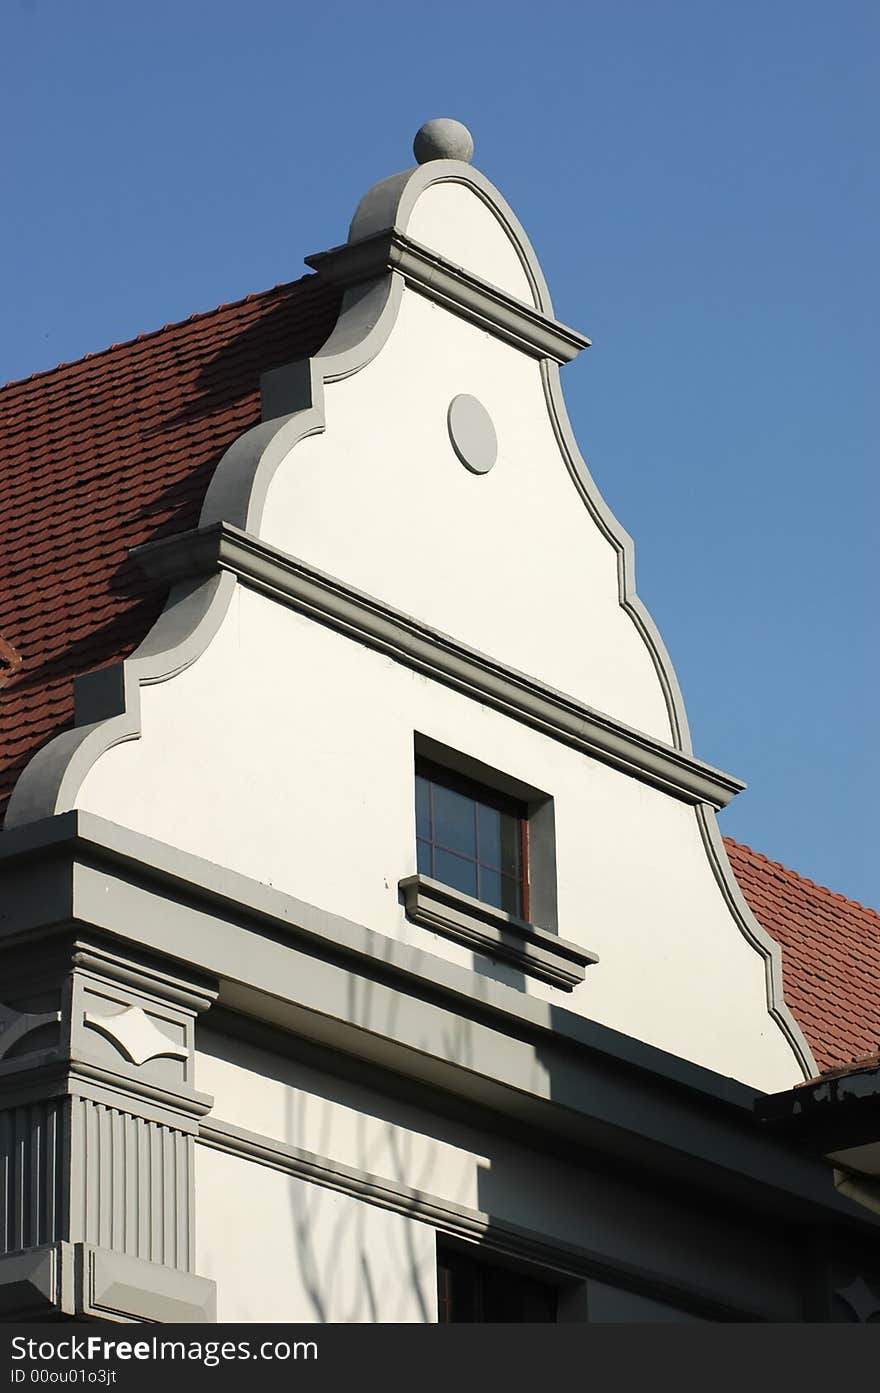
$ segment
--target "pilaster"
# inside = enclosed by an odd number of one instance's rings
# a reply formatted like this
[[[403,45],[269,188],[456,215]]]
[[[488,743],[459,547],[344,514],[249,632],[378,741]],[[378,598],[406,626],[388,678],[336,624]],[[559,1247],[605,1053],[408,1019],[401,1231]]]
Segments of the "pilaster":
[[[212,1101],[193,1087],[195,1021],[216,996],[215,984],[173,964],[93,938],[67,933],[6,952],[0,970],[0,1316],[5,1319],[68,1317],[136,1321],[213,1320],[215,1285],[193,1273],[194,1227],[193,1138]]]

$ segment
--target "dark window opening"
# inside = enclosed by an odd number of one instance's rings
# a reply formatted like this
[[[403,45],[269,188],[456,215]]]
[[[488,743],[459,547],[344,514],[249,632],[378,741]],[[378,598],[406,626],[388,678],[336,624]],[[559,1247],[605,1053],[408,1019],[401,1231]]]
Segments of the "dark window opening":
[[[558,1291],[555,1286],[528,1275],[450,1250],[440,1249],[438,1253],[438,1323],[555,1323],[557,1318]]]
[[[523,805],[504,795],[427,761],[416,762],[417,872],[522,919],[528,919],[528,818]]]

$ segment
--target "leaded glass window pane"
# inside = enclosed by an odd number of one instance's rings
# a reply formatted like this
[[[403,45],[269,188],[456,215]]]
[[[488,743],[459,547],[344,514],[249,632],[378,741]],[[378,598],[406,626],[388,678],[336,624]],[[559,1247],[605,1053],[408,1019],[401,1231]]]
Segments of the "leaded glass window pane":
[[[525,842],[525,810],[512,800],[456,774],[425,762],[419,766],[416,777],[417,871],[520,918],[526,913],[526,869],[522,855]]]

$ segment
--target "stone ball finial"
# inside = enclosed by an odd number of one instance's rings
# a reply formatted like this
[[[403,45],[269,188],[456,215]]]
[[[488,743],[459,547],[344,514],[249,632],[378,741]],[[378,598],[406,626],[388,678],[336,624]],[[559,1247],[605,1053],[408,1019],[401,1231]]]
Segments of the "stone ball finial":
[[[474,149],[473,137],[467,127],[459,121],[449,118],[435,118],[424,123],[416,134],[413,145],[414,156],[420,165],[435,160],[458,160],[470,164]]]

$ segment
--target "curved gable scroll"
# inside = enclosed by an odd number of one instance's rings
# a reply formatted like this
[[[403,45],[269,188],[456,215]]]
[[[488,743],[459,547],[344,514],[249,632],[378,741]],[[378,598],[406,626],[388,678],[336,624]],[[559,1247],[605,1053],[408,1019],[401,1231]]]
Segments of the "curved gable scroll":
[[[266,536],[264,515],[267,495],[280,464],[301,441],[326,429],[325,389],[363,370],[384,349],[398,319],[405,286],[510,344],[535,361],[556,449],[588,515],[615,557],[617,602],[642,640],[662,696],[664,715],[649,727],[636,711],[621,718],[690,755],[692,747],[685,707],[673,665],[653,620],[636,592],[633,542],[605,503],[577,446],[561,390],[559,368],[590,344],[587,338],[555,320],[549,288],[528,237],[506,200],[483,174],[458,160],[436,160],[384,179],[363,195],[344,245],[305,259],[323,276],[345,287],[340,317],[331,338],[313,359],[267,375],[264,385],[264,424],[241,437],[223,458],[207,491],[201,518],[202,527],[227,522],[259,537]],[[565,673],[554,684],[603,709],[613,711],[614,701],[600,701],[565,681]],[[468,196],[454,207],[440,209],[437,200],[458,192]],[[535,665],[501,654],[501,659],[541,676]],[[441,618],[426,616],[439,628],[457,632]],[[474,646],[494,652],[491,641],[475,639]],[[367,580],[355,579],[363,588],[382,593]],[[336,574],[336,567],[320,557],[316,562]],[[486,229],[490,226],[499,234],[493,247]],[[303,556],[302,544],[284,548]],[[499,239],[506,256],[498,256]]]
[[[655,1016],[649,998],[638,1008],[615,954],[637,954],[622,932],[600,947],[601,974],[590,978],[590,1015],[685,1056],[701,1057],[696,1036],[715,1027],[717,1013],[699,1001],[710,966],[724,991],[727,958],[712,959],[711,934],[721,942],[734,925],[733,971],[760,1027],[729,1025],[731,1042],[750,1029],[756,1061],[738,1070],[727,1042],[705,1055],[712,1068],[776,1080],[793,1064],[809,1076],[813,1058],[782,997],[779,949],[750,914],[730,870],[713,816],[743,785],[694,759],[682,695],[662,639],[636,592],[632,541],[605,504],[577,447],[562,396],[559,370],[590,342],[555,318],[548,288],[529,239],[504,199],[484,176],[462,161],[437,159],[383,180],[363,196],[345,244],[306,260],[320,275],[344,287],[340,315],[328,342],[315,357],[265,374],[262,420],[227,449],[207,490],[198,530],[138,549],[144,568],[172,584],[167,610],[127,662],[77,680],[75,727],[41,749],[20,777],[7,812],[7,828],[74,809],[104,754],[142,736],[142,691],[184,673],[209,651],[231,645],[229,615],[240,591],[286,596],[287,604],[469,697],[612,767],[672,796],[664,805],[631,803],[667,826],[670,847],[682,847],[680,868],[666,869],[655,847],[645,862],[673,916],[682,884],[699,875],[703,900],[691,906],[692,948],[681,924],[670,939],[681,958],[678,1005]],[[447,436],[448,409],[462,393],[474,399],[498,437],[498,465],[468,469],[466,447]],[[599,699],[608,671],[651,689],[642,708]],[[378,899],[363,921],[393,935],[401,912],[390,875],[391,898]],[[504,609],[514,576],[521,590],[544,590],[524,617]],[[636,896],[622,926],[649,922]],[[589,560],[563,570],[582,543]],[[553,602],[552,585],[564,596],[564,624]],[[531,527],[545,551],[530,557]],[[483,569],[474,581],[467,568],[477,554]],[[324,903],[316,890],[301,897]]]

